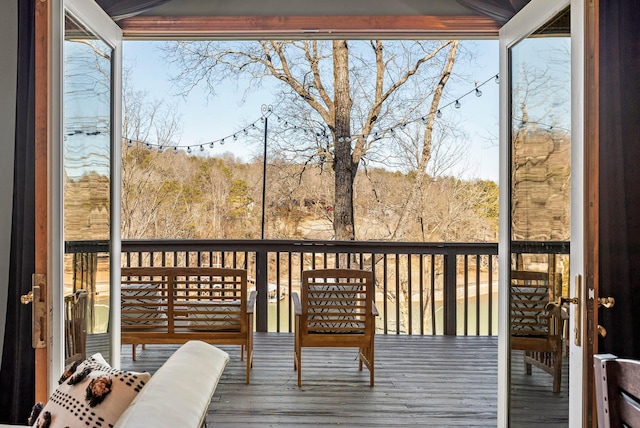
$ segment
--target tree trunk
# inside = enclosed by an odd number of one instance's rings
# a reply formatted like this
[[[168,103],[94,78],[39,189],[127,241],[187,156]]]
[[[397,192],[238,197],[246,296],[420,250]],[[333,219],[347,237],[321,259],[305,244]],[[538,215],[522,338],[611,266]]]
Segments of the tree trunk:
[[[352,160],[351,140],[350,136],[351,132],[350,121],[352,102],[350,94],[349,69],[349,54],[346,40],[334,40],[333,44],[334,92],[334,127],[333,131],[335,183],[334,226],[335,240],[355,240],[353,205],[353,186],[358,164]]]

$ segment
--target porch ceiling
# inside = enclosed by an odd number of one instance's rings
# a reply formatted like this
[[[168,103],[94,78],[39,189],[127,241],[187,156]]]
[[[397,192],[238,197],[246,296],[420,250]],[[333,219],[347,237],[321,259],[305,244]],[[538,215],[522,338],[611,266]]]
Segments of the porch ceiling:
[[[447,0],[271,0],[171,0],[131,17],[118,21],[126,38],[222,37],[227,38],[256,38],[261,37],[284,38],[334,38],[338,37],[369,38],[373,35],[384,38],[423,37],[496,37],[500,26],[494,19],[486,17],[456,1]]]

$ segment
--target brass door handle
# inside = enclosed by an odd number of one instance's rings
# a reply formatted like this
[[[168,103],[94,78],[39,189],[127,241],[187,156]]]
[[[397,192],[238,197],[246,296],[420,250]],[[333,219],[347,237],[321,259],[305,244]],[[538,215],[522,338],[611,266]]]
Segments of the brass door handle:
[[[615,304],[615,298],[611,297],[600,297],[602,298],[598,298],[598,305],[608,309],[609,308],[613,307]]]
[[[21,300],[21,304],[25,305],[29,304],[33,302],[33,291],[29,291],[27,294],[23,295],[21,295],[20,300]]]
[[[607,334],[607,332],[606,328],[600,325],[597,325],[597,330],[600,336],[604,338]]]

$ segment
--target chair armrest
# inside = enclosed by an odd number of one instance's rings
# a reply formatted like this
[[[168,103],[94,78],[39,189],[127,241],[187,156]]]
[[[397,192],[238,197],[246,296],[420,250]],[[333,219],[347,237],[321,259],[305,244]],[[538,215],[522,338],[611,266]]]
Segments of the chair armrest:
[[[247,308],[246,310],[248,314],[252,314],[254,311],[257,292],[256,290],[251,291],[251,292],[247,301]]]
[[[379,313],[376,307],[375,302],[372,302],[372,312],[373,316],[378,316],[379,314]]]
[[[297,292],[292,292],[291,295],[294,307],[294,311],[295,315],[299,316],[302,315],[302,310],[300,300],[298,295]]]

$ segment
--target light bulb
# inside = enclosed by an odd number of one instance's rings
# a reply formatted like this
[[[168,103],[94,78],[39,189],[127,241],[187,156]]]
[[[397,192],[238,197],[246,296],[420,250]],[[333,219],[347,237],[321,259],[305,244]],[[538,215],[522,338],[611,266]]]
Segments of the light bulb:
[[[495,78],[495,83],[498,84],[500,83],[499,76],[500,75],[496,75]]]
[[[436,118],[440,118],[442,117],[442,113],[441,110],[437,110],[436,116],[438,117]]]
[[[225,143],[225,139],[223,138],[220,142],[221,145],[224,145]]]
[[[131,139],[128,139],[127,144],[128,147],[132,147],[133,145],[133,143]]]
[[[192,151],[191,147],[188,147],[187,149],[187,153],[191,153]]]
[[[458,101],[460,100],[456,100],[455,104],[455,108],[459,109],[461,106],[460,102]]]
[[[478,97],[482,96],[482,91],[480,89],[476,88],[475,91],[477,97]]]
[[[237,141],[238,138],[236,134],[233,134],[233,140],[236,141]]]
[[[210,148],[214,148],[214,142],[210,142],[209,146]]]
[[[201,152],[204,151],[204,148],[201,144],[200,146],[200,150]]]
[[[178,151],[177,147],[174,147],[173,152],[175,154],[179,153],[178,152]]]

